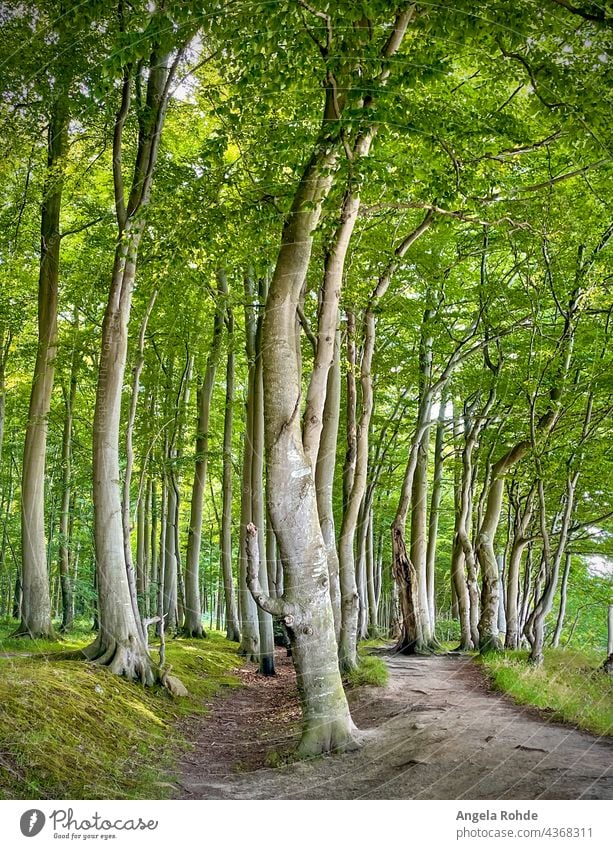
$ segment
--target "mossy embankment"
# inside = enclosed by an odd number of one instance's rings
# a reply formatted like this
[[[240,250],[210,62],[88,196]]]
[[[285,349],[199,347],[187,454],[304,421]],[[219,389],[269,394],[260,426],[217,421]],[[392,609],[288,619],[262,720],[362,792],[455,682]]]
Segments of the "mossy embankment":
[[[188,744],[174,726],[179,718],[205,713],[207,704],[222,687],[240,684],[233,670],[241,665],[235,645],[214,632],[205,640],[169,640],[166,645],[166,661],[188,689],[189,697],[174,700],[163,687],[148,689],[113,675],[107,670],[79,660],[67,660],[53,655],[84,647],[92,638],[91,632],[77,630],[56,643],[9,638],[13,624],[0,627],[0,799],[40,798],[111,799],[164,798],[172,791],[172,769],[178,752]]]
[[[545,650],[544,664],[540,667],[531,666],[527,661],[528,651],[517,651],[486,655],[479,661],[495,689],[507,693],[517,702],[524,705],[530,705],[545,711],[555,720],[565,722],[586,731],[601,735],[613,736],[613,679],[599,668],[603,658],[595,654],[566,649]]]

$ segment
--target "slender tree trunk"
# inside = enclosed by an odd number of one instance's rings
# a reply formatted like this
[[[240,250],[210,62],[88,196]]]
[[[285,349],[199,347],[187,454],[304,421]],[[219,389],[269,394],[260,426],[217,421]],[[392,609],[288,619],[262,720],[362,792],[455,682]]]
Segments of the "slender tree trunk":
[[[195,471],[192,492],[187,554],[185,587],[186,599],[185,622],[183,630],[186,636],[201,638],[205,636],[202,625],[199,585],[199,565],[202,529],[203,503],[207,471],[209,444],[209,425],[211,402],[217,368],[220,357],[224,315],[228,291],[225,272],[219,268],[217,275],[218,295],[213,331],[203,383],[198,392],[197,398],[198,412]]]
[[[12,333],[10,329],[6,329],[3,325],[0,328],[0,469],[1,467],[5,427],[6,405],[6,385],[5,381],[6,375],[6,366],[12,340]]]
[[[68,142],[68,101],[66,95],[60,95],[55,100],[49,124],[47,170],[41,217],[41,249],[38,291],[38,347],[31,391],[23,458],[21,522],[22,536],[22,591],[21,622],[16,634],[35,638],[53,638],[45,537],[45,461],[49,412],[53,387],[57,341],[57,319],[60,251],[60,216],[65,165],[64,161]]]
[[[157,295],[156,289],[150,297],[140,328],[136,358],[133,373],[132,395],[126,430],[126,467],[124,477],[122,500],[122,518],[124,553],[131,599],[134,610],[134,615],[142,638],[146,644],[145,634],[138,604],[136,577],[132,555],[131,538],[132,525],[131,510],[131,496],[130,492],[134,462],[133,435],[140,389],[140,378],[144,364],[144,349],[146,329]]]
[[[228,338],[228,348],[226,370],[226,390],[224,420],[223,455],[222,511],[221,534],[221,562],[225,603],[226,639],[240,643],[240,629],[234,588],[232,568],[232,494],[233,488],[232,443],[234,393],[234,323],[232,311],[228,307],[227,316]]]
[[[524,509],[520,512],[519,502],[515,506],[514,530],[507,570],[506,621],[505,648],[513,650],[519,648],[520,631],[519,626],[519,587],[521,563],[523,552],[529,541],[526,536],[533,514],[533,487],[527,497]]]
[[[317,506],[323,539],[326,546],[331,600],[333,610],[336,639],[340,639],[341,619],[341,597],[339,579],[339,563],[337,550],[333,503],[334,474],[336,463],[336,451],[340,414],[341,382],[340,353],[340,330],[336,329],[333,359],[328,375],[326,397],[323,418],[323,424],[316,469]]]
[[[178,57],[168,70],[168,56],[160,55],[153,48],[150,59],[146,94],[147,112],[139,122],[138,143],[130,194],[126,203],[122,170],[123,129],[130,109],[132,80],[130,68],[125,70],[120,106],[115,123],[113,143],[113,172],[118,233],[112,279],[102,329],[102,339],[93,427],[93,472],[94,530],[98,584],[100,623],[98,638],[84,653],[89,659],[108,666],[114,673],[152,685],[159,676],[149,656],[138,614],[134,609],[126,565],[122,517],[119,460],[119,437],[122,391],[126,364],[128,327],[138,251],[144,224],[144,212],[149,202],[152,181],[171,82],[178,63]]]
[[[150,487],[150,510],[151,514],[150,531],[150,576],[147,613],[151,610],[157,610],[156,602],[159,582],[158,532],[158,510],[157,481],[152,477]]]
[[[62,442],[62,496],[60,522],[59,566],[62,601],[62,617],[61,632],[68,632],[72,626],[74,615],[72,585],[70,572],[72,558],[70,526],[71,502],[73,411],[77,385],[77,367],[76,340],[71,365],[71,370],[68,390],[65,393],[65,413]]]
[[[428,605],[433,637],[435,636],[436,615],[435,592],[436,553],[440,505],[442,494],[443,468],[444,456],[443,458],[445,423],[446,393],[441,394],[435,441],[434,469],[428,527],[428,536],[426,558],[426,570]]]
[[[367,636],[374,638],[378,637],[379,628],[378,617],[378,607],[379,603],[378,582],[380,588],[380,579],[377,581],[376,571],[377,565],[375,558],[374,543],[374,515],[370,509],[367,522],[366,551],[366,568],[368,600],[368,623]]]
[[[240,653],[250,660],[259,663],[260,639],[256,605],[247,583],[247,574],[248,568],[246,547],[247,527],[251,522],[252,500],[252,451],[253,441],[252,437],[254,410],[254,391],[257,324],[254,311],[256,295],[252,274],[248,272],[245,277],[245,324],[247,360],[249,364],[247,394],[245,409],[245,431],[241,485],[241,500],[239,582],[239,605],[241,638]]]
[[[565,559],[565,565],[562,577],[560,592],[560,604],[554,634],[552,640],[552,647],[558,649],[565,618],[566,611],[568,588],[568,582],[572,560],[571,554],[567,552]]]
[[[255,363],[253,385],[253,400],[251,438],[251,521],[258,529],[258,549],[260,560],[258,567],[261,587],[264,593],[269,594],[266,548],[265,502],[264,491],[264,408],[262,354],[262,320],[259,316],[256,327],[255,350]],[[257,611],[260,641],[259,648],[259,672],[265,676],[275,675],[273,621],[270,613],[259,607]],[[264,304],[266,296],[265,282],[261,279],[258,293],[260,302]]]

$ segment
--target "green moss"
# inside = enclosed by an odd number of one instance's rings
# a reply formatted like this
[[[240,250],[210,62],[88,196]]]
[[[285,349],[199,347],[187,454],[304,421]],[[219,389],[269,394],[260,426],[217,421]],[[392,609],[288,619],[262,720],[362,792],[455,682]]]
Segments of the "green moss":
[[[519,651],[487,656],[479,660],[495,688],[509,694],[520,704],[532,705],[548,712],[554,719],[570,723],[582,729],[601,735],[613,735],[613,679],[598,668],[603,659],[583,652],[566,650],[547,650],[543,667],[532,667],[527,662],[527,652]]]
[[[83,661],[55,659],[52,653],[82,647],[91,641],[91,634],[75,633],[59,644],[0,639],[0,691],[0,798],[94,798],[111,799],[164,798],[172,787],[169,775],[177,751],[188,745],[172,726],[179,717],[204,713],[205,703],[223,686],[238,685],[238,679],[230,673],[240,664],[235,645],[212,633],[206,641],[175,640],[167,642],[166,657],[174,675],[180,678],[189,690],[189,698],[173,699],[164,688],[146,689]],[[45,657],[23,656],[25,650],[49,653]]]
[[[345,684],[350,687],[369,686],[385,686],[389,678],[389,671],[384,661],[377,657],[366,655],[360,656],[357,668],[347,673],[344,677]]]

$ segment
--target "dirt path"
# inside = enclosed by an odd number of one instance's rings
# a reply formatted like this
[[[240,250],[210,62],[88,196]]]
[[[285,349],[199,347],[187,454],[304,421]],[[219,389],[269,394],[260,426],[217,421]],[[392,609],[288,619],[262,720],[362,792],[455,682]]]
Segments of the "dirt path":
[[[230,693],[203,722],[189,728],[195,747],[180,764],[177,797],[187,799],[227,798],[408,799],[613,799],[613,740],[590,735],[542,718],[535,711],[514,705],[507,697],[490,692],[479,669],[470,658],[450,656],[424,658],[389,657],[390,681],[386,688],[365,688],[351,697],[353,715],[360,729],[370,729],[368,743],[358,752],[270,768],[278,756],[267,752],[287,752],[295,741],[299,726],[299,713],[291,665],[281,657],[281,675],[266,682],[246,670],[241,672],[246,686]]]

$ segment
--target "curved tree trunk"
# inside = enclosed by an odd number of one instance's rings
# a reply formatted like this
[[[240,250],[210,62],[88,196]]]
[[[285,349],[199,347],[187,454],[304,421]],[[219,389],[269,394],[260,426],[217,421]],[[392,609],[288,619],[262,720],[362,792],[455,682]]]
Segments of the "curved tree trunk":
[[[266,305],[262,342],[269,511],[284,567],[284,596],[267,605],[269,612],[283,616],[289,632],[303,712],[304,727],[299,751],[311,755],[332,750],[344,750],[355,744],[355,727],[351,719],[339,672],[332,605],[330,598],[326,549],[319,522],[313,464],[305,453],[299,418],[301,381],[295,347],[291,342],[298,300],[310,261],[313,233],[318,221],[323,198],[328,192],[331,181],[330,171],[336,159],[336,154],[324,148],[314,154],[306,168],[284,228],[281,246]],[[259,604],[267,603],[256,590],[255,597]]]
[[[170,84],[178,63],[178,57],[168,69],[168,56],[159,56],[154,48],[150,57],[146,96],[148,111],[140,120],[137,152],[130,195],[126,203],[121,162],[123,129],[130,109],[132,80],[130,68],[125,71],[119,112],[116,117],[113,144],[113,170],[118,233],[112,278],[102,329],[102,338],[93,426],[93,477],[94,531],[98,584],[100,627],[96,641],[84,651],[85,656],[109,667],[115,673],[152,685],[159,675],[149,656],[132,603],[124,550],[119,461],[119,438],[122,390],[126,364],[128,327],[138,251],[144,224],[144,210],[148,204],[160,137],[163,126]]]
[[[139,226],[121,238],[117,245],[114,272],[102,332],[102,341],[93,429],[94,527],[97,566],[100,625],[97,641],[85,651],[88,658],[109,666],[114,673],[139,680],[145,684],[153,684],[156,676],[133,607],[125,559],[121,504],[119,458],[119,432],[122,388],[127,352],[127,329],[137,253],[141,231]]]
[[[31,390],[23,458],[21,519],[22,539],[22,590],[21,623],[16,633],[34,638],[53,638],[45,537],[45,461],[49,412],[53,387],[57,341],[57,318],[60,250],[60,216],[65,165],[64,160],[68,142],[68,101],[66,95],[59,95],[56,100],[49,122],[47,170],[41,217],[41,252],[38,288],[38,346]]]

